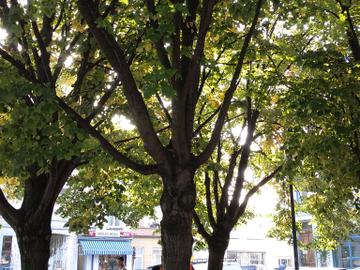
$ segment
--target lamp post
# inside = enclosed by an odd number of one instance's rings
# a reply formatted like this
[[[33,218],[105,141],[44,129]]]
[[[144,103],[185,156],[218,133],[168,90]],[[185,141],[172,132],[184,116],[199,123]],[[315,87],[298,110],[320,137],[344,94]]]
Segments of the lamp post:
[[[294,254],[294,262],[295,270],[299,270],[298,250],[297,238],[296,227],[296,221],[295,214],[294,201],[293,190],[293,186],[290,182],[290,195],[291,211],[292,229],[293,246]]]

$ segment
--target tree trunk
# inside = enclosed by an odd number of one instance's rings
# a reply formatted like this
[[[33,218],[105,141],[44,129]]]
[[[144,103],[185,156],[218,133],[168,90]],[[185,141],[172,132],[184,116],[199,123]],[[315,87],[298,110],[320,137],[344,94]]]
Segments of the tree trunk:
[[[223,263],[225,252],[228,246],[230,235],[230,233],[226,231],[222,230],[223,231],[214,231],[213,235],[212,235],[208,244],[209,251],[208,266],[208,270],[222,270],[223,266]]]
[[[21,260],[21,270],[48,270],[48,262],[50,255],[50,248],[51,230],[50,226],[51,222],[51,215],[50,218],[46,218],[46,220],[42,220],[41,223],[33,226],[28,226],[26,225],[16,228],[16,232],[18,244],[20,252]]]
[[[69,161],[58,173],[44,174],[29,178],[25,181],[24,198],[21,208],[17,210],[16,221],[10,224],[15,231],[20,252],[22,270],[48,270],[48,262],[50,255],[51,221],[54,205],[60,191],[74,168],[73,163]]]
[[[174,175],[174,177],[163,177],[164,189],[161,199],[161,206],[163,214],[163,218],[161,222],[161,236],[163,248],[163,262],[166,270],[188,270],[192,253],[192,246],[193,242],[192,233],[192,223],[194,206],[195,206],[196,193],[194,181],[194,173],[186,170],[182,170]]]

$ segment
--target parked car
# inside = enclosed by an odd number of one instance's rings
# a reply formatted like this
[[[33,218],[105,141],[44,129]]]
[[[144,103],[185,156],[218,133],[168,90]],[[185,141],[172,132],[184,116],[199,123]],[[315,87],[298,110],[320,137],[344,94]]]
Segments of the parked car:
[[[237,262],[224,262],[223,265],[223,270],[266,270],[265,266],[261,264],[247,265],[241,265]],[[198,264],[194,264],[194,266],[195,270],[207,270],[208,263],[202,263]]]

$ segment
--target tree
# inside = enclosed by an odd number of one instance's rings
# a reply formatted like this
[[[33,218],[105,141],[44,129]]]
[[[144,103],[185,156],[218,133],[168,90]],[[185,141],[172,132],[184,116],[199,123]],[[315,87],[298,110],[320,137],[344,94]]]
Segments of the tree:
[[[215,165],[211,165],[204,173],[205,197],[207,218],[205,218],[206,222],[210,224],[210,230],[206,228],[197,211],[195,212],[194,219],[200,233],[207,243],[209,250],[208,269],[214,270],[221,269],[225,252],[228,246],[231,231],[239,221],[246,219],[246,210],[248,203],[251,198],[261,187],[269,182],[281,169],[282,165],[278,166],[274,171],[263,177],[263,179],[257,182],[252,179],[246,179],[245,175],[245,171],[251,167],[249,163],[251,159],[256,160],[258,167],[260,160],[250,148],[253,143],[256,143],[256,138],[260,136],[262,132],[255,133],[259,112],[251,107],[251,100],[248,98],[247,110],[243,126],[247,131],[246,139],[243,145],[239,146],[237,142],[233,143],[233,151],[230,156],[228,163],[224,164],[223,157],[224,146],[225,142],[224,137],[219,143]],[[273,156],[272,163],[277,163],[276,159]],[[261,151],[258,155],[265,155],[265,152]],[[260,175],[264,175],[263,171]]]
[[[358,66],[360,49],[357,29],[359,9],[352,1],[326,1],[322,3],[308,3],[297,10],[295,16],[302,24],[306,25],[309,33],[318,33],[312,40],[308,50],[303,52],[289,71],[286,80],[290,90],[281,98],[284,109],[284,124],[287,128],[285,137],[287,148],[287,152],[297,156],[292,168],[289,168],[288,179],[292,180],[297,189],[303,193],[302,199],[299,203],[298,210],[312,214],[312,223],[316,225],[316,235],[314,245],[321,250],[333,249],[358,228],[359,218],[359,123],[356,116],[359,112],[359,84],[357,79],[359,72]],[[330,26],[323,30],[323,24]]]
[[[25,99],[28,107],[40,109],[46,96],[69,115],[83,131],[78,131],[72,122],[73,140],[71,145],[90,135],[121,165],[144,175],[158,175],[162,178],[163,190],[160,203],[163,213],[161,225],[165,265],[168,269],[187,269],[190,260],[192,241],[191,228],[196,195],[194,177],[201,166],[205,164],[216,150],[229,112],[235,111],[237,102],[247,97],[260,99],[247,104],[250,108],[265,96],[249,96],[242,88],[241,78],[244,73],[243,68],[246,63],[253,60],[258,51],[263,52],[270,48],[281,53],[267,56],[273,65],[272,70],[283,82],[276,88],[279,110],[284,112],[284,138],[291,142],[286,146],[289,156],[294,156],[306,135],[301,130],[291,127],[299,118],[292,118],[297,109],[291,106],[299,96],[284,90],[291,89],[290,79],[294,79],[294,84],[300,84],[295,67],[298,53],[306,53],[302,47],[296,55],[286,42],[292,43],[294,37],[281,37],[274,48],[269,40],[254,43],[253,37],[261,36],[265,33],[274,33],[274,28],[269,27],[268,18],[280,5],[279,1],[255,1],[249,0],[241,2],[208,0],[202,1],[133,1],[104,1],[78,0],[76,5],[71,1],[49,4],[37,0],[23,7],[15,1],[0,1],[2,26],[9,32],[8,39],[1,45],[0,54],[3,59],[10,63],[31,86],[17,96],[16,102]],[[284,12],[279,12],[275,20],[285,21],[298,30],[297,40],[303,48],[310,43],[304,36],[314,39],[317,28],[312,15],[294,16],[288,22]],[[339,1],[341,11],[340,21],[345,18],[349,40],[332,31],[328,41],[338,40],[338,45],[348,40],[351,48],[356,48],[355,31],[348,16],[350,7]],[[137,127],[136,134],[114,129],[111,120],[117,114],[126,115]],[[67,130],[56,115],[63,115],[57,111],[44,113],[46,126],[59,124],[61,134]],[[295,8],[309,14],[303,1],[292,1],[287,6],[292,12]],[[78,159],[83,146],[67,154],[65,160]],[[247,120],[251,122],[259,109],[255,107],[255,111],[250,110]],[[69,68],[63,69],[65,59],[73,60],[74,64]],[[324,2],[326,11],[335,6],[331,0]],[[260,14],[267,11],[266,15],[259,28]],[[63,158],[62,154],[57,158],[53,156],[49,160],[57,162]],[[312,99],[306,99],[306,103],[313,107]],[[258,72],[263,61],[253,69]],[[310,25],[311,31],[301,34]],[[235,98],[240,91],[243,96],[239,99]],[[266,92],[268,88],[257,88]],[[233,209],[238,209],[235,201]],[[325,45],[320,42],[317,47]],[[92,140],[89,145],[95,146]]]
[[[60,104],[64,110],[73,116],[76,121],[102,144],[116,160],[128,167],[144,174],[160,174],[164,188],[160,203],[163,214],[161,225],[164,261],[165,267],[169,269],[186,269],[189,264],[193,242],[191,232],[196,193],[194,181],[194,175],[199,166],[206,162],[216,147],[233,95],[238,86],[241,71],[252,36],[254,34],[263,1],[258,1],[248,17],[246,13],[251,1],[238,6],[234,12],[232,1],[227,1],[216,7],[217,1],[189,1],[155,2],[150,0],[146,2],[146,9],[141,8],[142,3],[135,2],[117,5],[112,1],[108,6],[90,1],[78,1],[80,11],[106,58],[119,76],[132,119],[137,128],[146,152],[155,162],[150,165],[138,164],[122,154],[66,104]],[[221,55],[221,50],[236,54],[232,60],[235,66],[228,72],[229,82],[224,85],[227,90],[216,89],[216,94],[224,96],[219,105],[207,119],[203,120],[201,105],[209,95],[207,83],[211,78],[218,77],[221,71],[216,70],[217,58],[214,53]],[[154,117],[158,112],[152,111],[144,94],[149,95],[154,94],[158,99],[170,128],[167,140],[162,142],[157,135],[158,120]],[[147,52],[143,58],[145,62],[133,61],[129,64],[129,55],[125,48],[129,47],[123,31],[126,27],[137,32],[143,49]],[[194,155],[193,148],[196,137],[204,126],[209,126],[216,114],[209,142]],[[229,44],[222,42],[221,37],[226,28],[236,29],[237,23],[244,23],[247,27],[234,36],[234,40]],[[171,107],[169,111],[160,99],[170,90]],[[228,20],[223,22],[223,13],[228,14]],[[245,33],[244,38],[239,40],[240,32]],[[141,94],[140,89],[153,92]],[[201,125],[195,126],[197,118]],[[206,42],[209,36],[212,42]],[[143,74],[139,74],[138,70],[143,70]]]
[[[99,93],[108,85],[101,79],[105,68],[97,66],[100,60],[96,57],[96,49],[92,46],[89,38],[84,32],[74,28],[77,22],[72,4],[66,1],[51,3],[35,1],[28,5],[22,5],[16,1],[0,1],[0,18],[2,30],[6,30],[7,38],[2,39],[0,44],[1,68],[0,80],[1,136],[0,144],[1,176],[5,181],[5,189],[14,193],[22,200],[21,207],[17,209],[10,204],[2,190],[0,190],[0,213],[14,230],[16,234],[20,251],[22,269],[47,269],[50,254],[51,218],[55,202],[63,186],[75,168],[88,161],[97,146],[76,123],[59,110],[57,96],[64,98],[80,111],[85,110],[88,122],[95,117],[102,105],[108,98],[108,94],[103,95],[99,102],[98,108],[94,108],[94,91]],[[74,64],[74,68],[64,68],[66,59],[71,54],[78,55],[79,63]],[[67,96],[67,87],[74,90],[72,96]],[[116,83],[109,90],[117,87]]]
[[[64,114],[59,112],[53,98],[47,96],[47,89],[35,87],[18,77],[13,75],[15,73],[7,64],[4,68],[11,71],[3,71],[1,78],[0,94],[1,100],[1,138],[0,143],[1,177],[4,181],[5,189],[12,192],[16,197],[22,199],[21,207],[17,209],[5,197],[4,192],[0,189],[0,211],[2,216],[15,231],[20,249],[22,269],[47,269],[50,252],[50,244],[51,230],[50,225],[53,209],[56,199],[67,179],[75,167],[79,165],[80,159],[73,152],[79,152],[83,145],[81,141],[76,142],[76,138],[84,132],[77,131],[74,122],[64,119]],[[32,93],[43,100],[38,104],[31,104],[32,100],[28,93]]]

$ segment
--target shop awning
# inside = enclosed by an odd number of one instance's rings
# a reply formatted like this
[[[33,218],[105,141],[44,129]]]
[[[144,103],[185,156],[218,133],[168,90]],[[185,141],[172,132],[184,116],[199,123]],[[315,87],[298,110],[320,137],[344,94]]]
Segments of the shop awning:
[[[83,255],[131,255],[132,253],[132,249],[131,245],[130,240],[101,240],[83,239],[79,239],[79,241]]]

